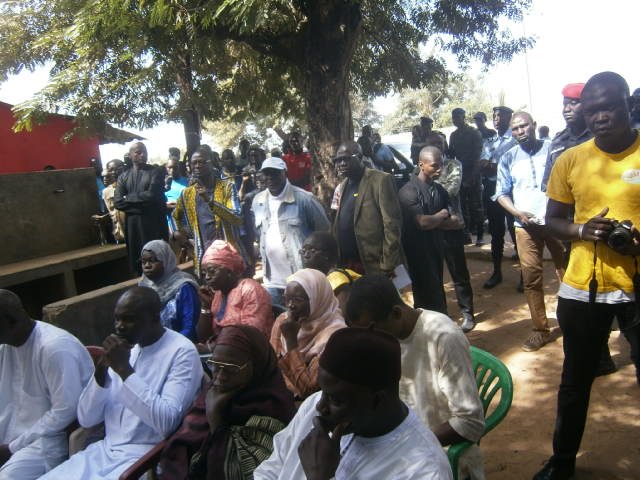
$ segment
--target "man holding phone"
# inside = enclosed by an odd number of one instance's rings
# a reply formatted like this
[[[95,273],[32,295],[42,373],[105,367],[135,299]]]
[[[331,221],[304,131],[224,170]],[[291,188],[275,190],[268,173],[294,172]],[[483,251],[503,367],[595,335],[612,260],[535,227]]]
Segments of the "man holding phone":
[[[551,254],[559,279],[562,279],[564,262],[563,258],[564,248],[561,242],[553,237],[544,223],[547,199],[541,188],[541,182],[551,143],[536,139],[536,123],[528,112],[517,112],[512,115],[510,127],[517,144],[502,156],[498,166],[496,192],[494,198],[506,211],[514,216],[516,228],[516,240],[523,279],[524,288],[533,324],[533,332],[521,347],[525,351],[536,351],[550,341],[551,334],[546,313],[543,286],[543,250],[546,245]]]

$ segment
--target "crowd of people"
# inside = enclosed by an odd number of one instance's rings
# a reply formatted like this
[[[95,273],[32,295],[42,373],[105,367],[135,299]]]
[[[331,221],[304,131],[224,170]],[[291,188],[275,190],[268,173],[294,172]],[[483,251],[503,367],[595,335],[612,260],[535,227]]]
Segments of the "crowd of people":
[[[416,169],[402,186],[392,176],[394,152],[367,126],[358,141],[345,140],[337,147],[333,163],[341,181],[327,210],[313,194],[312,160],[298,131],[287,136],[283,150],[265,151],[242,140],[237,157],[230,148],[219,155],[203,144],[183,163],[174,148],[165,167],[151,166],[143,143],[132,145],[125,159],[107,162],[102,193],[113,240],[126,242],[131,269],[140,276],[139,285],[126,291],[114,305],[114,333],[105,339],[95,365],[84,347],[69,333],[29,317],[15,293],[0,289],[0,396],[7,407],[0,410],[0,479],[115,479],[162,441],[156,473],[161,479],[449,479],[453,476],[443,448],[466,440],[476,444],[484,433],[484,416],[465,334],[475,327],[473,295],[464,253],[473,233],[482,245],[487,218],[494,271],[483,286],[489,290],[501,282],[505,233],[511,229],[521,268],[521,280],[531,316],[532,332],[521,347],[536,352],[551,340],[543,289],[543,248],[549,249],[560,282],[557,316],[563,335],[564,355],[552,456],[533,480],[571,479],[587,416],[591,384],[596,376],[614,371],[607,343],[614,317],[629,342],[640,385],[640,313],[636,303],[640,282],[636,258],[640,253],[640,179],[640,140],[635,122],[640,121],[640,91],[633,97],[623,77],[605,71],[580,84],[568,84],[562,91],[566,129],[550,140],[529,113],[500,105],[493,109],[494,130],[488,129],[483,111],[473,115],[477,128],[468,125],[463,108],[452,110],[453,132],[448,140],[426,116],[412,131],[411,157]],[[66,428],[76,419],[86,429],[104,423],[104,437],[68,458]],[[482,452],[475,444],[460,459],[458,479],[484,480]],[[448,316],[442,268],[447,264],[462,317],[459,324]],[[193,276],[180,262],[193,258]],[[408,296],[404,277],[409,276],[413,296]],[[259,265],[263,281],[253,278]]]

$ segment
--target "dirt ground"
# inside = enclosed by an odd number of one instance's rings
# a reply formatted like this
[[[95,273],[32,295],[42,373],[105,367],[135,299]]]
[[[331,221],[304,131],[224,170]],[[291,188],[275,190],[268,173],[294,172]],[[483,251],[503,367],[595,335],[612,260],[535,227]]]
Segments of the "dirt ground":
[[[471,344],[497,355],[508,367],[514,380],[514,395],[512,407],[504,421],[482,440],[481,447],[484,457],[487,480],[530,480],[551,454],[551,440],[555,420],[556,398],[563,358],[561,333],[555,320],[557,281],[550,261],[545,262],[545,288],[548,314],[554,328],[554,341],[536,352],[526,353],[519,348],[531,330],[529,313],[524,294],[515,291],[519,276],[518,262],[504,259],[503,268],[504,282],[492,290],[483,290],[482,285],[492,271],[487,245],[481,248],[468,246],[468,264],[472,279],[478,325],[468,336]],[[576,480],[640,480],[640,388],[635,381],[634,368],[630,361],[628,344],[619,331],[613,331],[609,343],[613,359],[619,369],[612,375],[597,378],[592,391],[589,417],[577,461]],[[450,316],[456,320],[460,317],[451,282],[448,277],[446,288]],[[506,258],[510,258],[510,247],[505,249]]]

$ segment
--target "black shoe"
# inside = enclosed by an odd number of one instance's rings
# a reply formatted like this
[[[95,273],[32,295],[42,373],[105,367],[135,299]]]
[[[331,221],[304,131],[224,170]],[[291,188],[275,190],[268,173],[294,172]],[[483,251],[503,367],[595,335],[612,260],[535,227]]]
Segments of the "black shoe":
[[[469,245],[473,244],[473,242],[472,238],[470,234],[466,234],[464,241],[464,245]]]
[[[467,333],[473,330],[476,326],[476,322],[473,315],[466,313],[468,314],[463,314],[463,321],[461,325],[461,328],[464,333]]]
[[[484,283],[483,288],[486,289],[491,289],[493,288],[502,282],[502,276],[501,272],[498,272],[494,271],[494,272],[490,278]]]
[[[616,372],[617,368],[611,357],[600,361],[597,369],[595,375],[596,377],[609,375]]]
[[[570,466],[563,466],[557,465],[549,461],[545,465],[539,472],[534,475],[532,480],[569,480],[573,477],[575,468]]]

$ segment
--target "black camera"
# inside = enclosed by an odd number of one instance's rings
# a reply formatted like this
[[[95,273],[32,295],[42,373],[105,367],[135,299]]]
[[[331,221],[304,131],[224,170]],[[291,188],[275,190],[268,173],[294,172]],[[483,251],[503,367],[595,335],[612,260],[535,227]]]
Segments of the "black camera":
[[[632,244],[632,221],[626,220],[619,222],[615,219],[612,223],[613,228],[612,229],[607,237],[607,244],[613,249],[622,249]]]

